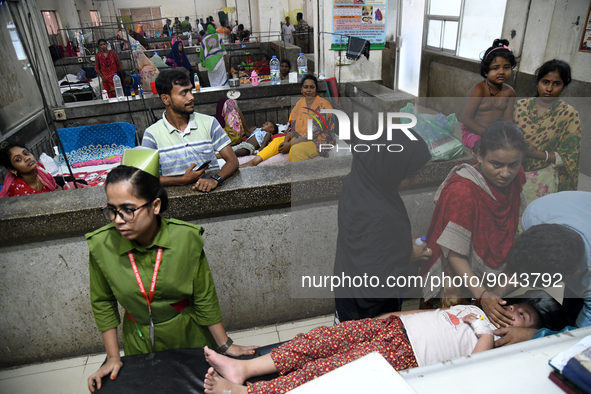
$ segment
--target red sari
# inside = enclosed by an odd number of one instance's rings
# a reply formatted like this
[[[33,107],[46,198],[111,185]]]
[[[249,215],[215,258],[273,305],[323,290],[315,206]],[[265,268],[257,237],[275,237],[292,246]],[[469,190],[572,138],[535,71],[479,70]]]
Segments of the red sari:
[[[497,275],[503,271],[508,253],[513,245],[518,225],[520,212],[527,204],[522,189],[526,177],[522,166],[513,181],[501,191],[488,182],[475,165],[461,164],[453,169],[439,188],[435,196],[436,206],[427,235],[427,244],[433,251],[433,256],[421,269],[420,274],[441,277],[442,273],[454,275],[448,260],[449,251],[453,251],[466,257],[474,274],[480,278],[485,274],[491,273]],[[428,300],[440,293],[441,287],[431,288],[431,281],[426,281],[430,283],[423,290],[423,297]],[[454,294],[453,287],[445,287],[444,296],[472,297],[471,293],[459,290]],[[454,301],[446,305],[457,305]]]
[[[108,92],[109,97],[115,97],[113,78],[118,70],[122,69],[121,63],[118,57],[113,50],[109,50],[108,55],[105,57],[102,51],[99,51],[96,55],[95,67],[97,71],[101,72],[104,78],[102,78],[103,84],[104,89]]]

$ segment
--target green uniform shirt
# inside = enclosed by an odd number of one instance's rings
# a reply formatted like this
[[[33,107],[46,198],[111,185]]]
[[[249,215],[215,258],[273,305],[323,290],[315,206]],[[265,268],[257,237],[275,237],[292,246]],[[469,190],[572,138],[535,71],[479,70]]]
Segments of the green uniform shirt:
[[[123,325],[123,339],[125,355],[131,355],[168,349],[202,347],[207,345],[213,348],[217,346],[207,327],[221,322],[222,316],[213,280],[203,248],[202,227],[174,219],[161,219],[161,227],[152,244],[145,249],[124,238],[114,226],[110,224],[86,235],[89,247],[90,294],[93,312],[98,329],[102,332],[115,328],[120,324],[117,302],[136,320],[136,324],[125,314]],[[163,251],[151,307],[155,330],[155,346],[151,346],[149,335],[149,316],[147,303],[138,286],[127,252],[132,251],[146,292],[149,293],[158,247],[162,247]],[[181,313],[170,305],[190,298],[190,303]]]

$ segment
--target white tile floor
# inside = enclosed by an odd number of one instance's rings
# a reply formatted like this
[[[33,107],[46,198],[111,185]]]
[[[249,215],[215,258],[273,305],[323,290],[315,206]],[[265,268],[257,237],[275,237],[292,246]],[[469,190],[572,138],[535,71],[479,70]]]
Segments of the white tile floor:
[[[105,358],[104,354],[99,354],[21,367],[12,369],[0,370],[0,394],[27,394],[31,393],[58,394],[82,394],[88,392],[86,382],[87,378],[96,371]],[[333,315],[326,316],[277,325],[230,333],[232,338],[238,343],[246,345],[250,344],[262,346],[288,340],[301,332],[306,332],[318,326],[333,324]],[[591,177],[581,174],[579,181],[579,190],[591,191]],[[418,300],[405,300],[403,310],[418,309]]]
[[[97,370],[105,357],[104,353],[97,355],[91,355],[10,369],[0,370],[0,394],[81,394],[88,393],[86,381],[89,376]],[[236,343],[246,345],[258,345],[262,346],[291,339],[300,332],[306,332],[314,328],[324,325],[333,325],[334,315],[296,321],[278,325],[262,327],[249,330],[233,332],[228,333]]]

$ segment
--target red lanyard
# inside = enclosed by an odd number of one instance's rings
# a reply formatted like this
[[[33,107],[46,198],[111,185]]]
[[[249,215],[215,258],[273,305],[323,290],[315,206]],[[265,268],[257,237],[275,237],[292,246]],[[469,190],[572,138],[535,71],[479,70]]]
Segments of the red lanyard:
[[[156,260],[151,283],[149,297],[148,296],[143,285],[142,280],[140,275],[132,252],[128,252],[128,254],[140,291],[145,298],[147,302],[149,309],[151,306],[151,302],[153,299],[155,289],[156,281],[161,260],[163,250],[162,247],[158,248]]]
[[[158,248],[156,260],[151,283],[150,288],[149,297],[146,292],[140,275],[132,252],[128,252],[128,256],[130,260],[140,291],[146,300],[148,305],[149,316],[150,322],[149,321],[150,331],[150,339],[153,347],[154,345],[154,328],[152,316],[151,306],[151,302],[153,299],[155,288],[157,278],[163,250],[162,247]]]

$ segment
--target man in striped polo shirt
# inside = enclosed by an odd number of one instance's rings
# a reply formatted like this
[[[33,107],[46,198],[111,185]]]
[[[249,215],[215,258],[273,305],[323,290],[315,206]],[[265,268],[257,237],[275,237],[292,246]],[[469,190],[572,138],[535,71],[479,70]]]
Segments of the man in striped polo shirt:
[[[181,70],[168,70],[160,73],[156,80],[156,88],[166,109],[161,120],[146,129],[141,146],[158,150],[160,158],[161,182],[165,186],[194,184],[193,189],[204,192],[209,192],[222,184],[223,180],[235,173],[238,168],[238,160],[230,146],[230,140],[215,118],[194,112],[194,99],[191,91],[192,87],[189,77]],[[216,157],[217,151],[226,162],[220,170]],[[198,169],[207,162],[211,162],[202,169]],[[212,177],[204,177],[205,173]]]

